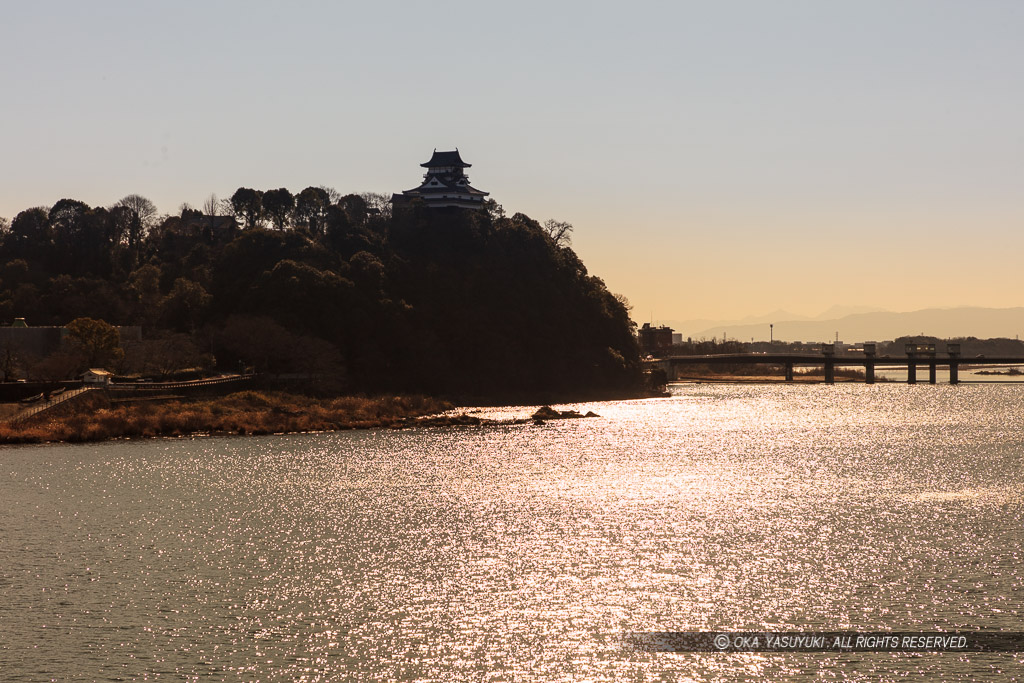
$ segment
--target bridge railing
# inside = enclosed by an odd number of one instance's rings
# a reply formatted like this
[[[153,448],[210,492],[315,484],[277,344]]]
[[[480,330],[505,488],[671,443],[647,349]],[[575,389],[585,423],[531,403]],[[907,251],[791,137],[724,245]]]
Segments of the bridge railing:
[[[102,385],[86,386],[64,392],[47,400],[40,399],[40,403],[17,414],[7,420],[8,425],[17,425],[41,413],[89,391],[108,391],[120,393],[149,393],[234,384],[242,384],[247,383],[253,379],[254,375],[246,374],[200,380],[177,382],[111,383]]]
[[[255,375],[247,374],[199,380],[172,382],[128,382],[110,383],[104,387],[110,390],[120,391],[141,391],[145,392],[192,388],[196,387],[213,386],[235,383],[246,383],[252,380]]]

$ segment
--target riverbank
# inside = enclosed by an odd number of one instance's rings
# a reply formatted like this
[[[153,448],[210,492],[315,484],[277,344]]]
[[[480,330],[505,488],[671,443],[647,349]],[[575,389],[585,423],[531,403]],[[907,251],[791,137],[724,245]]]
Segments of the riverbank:
[[[593,413],[582,414],[573,410],[557,411],[546,404],[528,416],[503,420],[486,419],[457,410],[448,400],[419,396],[349,397],[322,399],[280,392],[243,391],[221,397],[189,400],[179,397],[143,401],[131,400],[113,403],[103,394],[86,397],[75,405],[58,407],[53,412],[16,425],[0,423],[0,444],[63,442],[90,442],[120,439],[170,437],[197,435],[256,435],[339,430],[401,428],[417,426],[432,427],[470,426],[506,424],[542,424],[551,420],[599,417]]]
[[[194,434],[257,434],[401,427],[420,417],[439,414],[454,407],[445,400],[419,396],[343,397],[322,400],[300,395],[277,392],[244,391],[221,397],[191,400],[173,399],[158,401],[112,403],[100,393],[74,406],[51,415],[42,415],[18,425],[0,424],[0,443],[84,442],[126,438],[172,437]]]

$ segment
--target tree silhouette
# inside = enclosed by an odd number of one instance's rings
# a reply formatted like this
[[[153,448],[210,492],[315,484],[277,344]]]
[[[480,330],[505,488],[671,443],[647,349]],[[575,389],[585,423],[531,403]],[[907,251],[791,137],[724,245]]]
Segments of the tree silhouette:
[[[111,208],[118,207],[124,207],[135,212],[139,219],[143,232],[147,231],[151,229],[156,225],[158,217],[158,210],[154,203],[147,198],[137,194],[130,194],[121,199]]]
[[[331,203],[329,195],[325,189],[317,187],[307,187],[296,196],[295,214],[297,225],[302,226],[311,236],[321,236],[324,232],[327,216]]]
[[[264,212],[276,229],[283,230],[288,226],[295,207],[295,198],[287,188],[280,188],[275,190],[269,190],[263,193],[262,204]]]
[[[117,329],[104,321],[90,318],[77,318],[69,323],[65,328],[67,332],[66,341],[69,348],[81,358],[80,369],[99,368],[111,365],[123,358],[123,352],[120,347],[120,338]]]
[[[258,226],[264,215],[262,203],[262,193],[256,190],[242,187],[244,188],[238,188],[231,198],[231,204],[236,216],[241,217],[247,229],[253,229]]]

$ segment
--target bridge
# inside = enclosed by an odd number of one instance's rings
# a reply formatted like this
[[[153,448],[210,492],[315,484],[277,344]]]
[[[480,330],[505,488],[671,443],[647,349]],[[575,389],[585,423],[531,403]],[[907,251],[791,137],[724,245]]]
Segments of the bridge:
[[[966,359],[961,356],[959,344],[949,343],[945,355],[937,355],[933,344],[906,344],[906,357],[876,356],[874,344],[864,344],[863,354],[859,356],[850,355],[838,356],[834,354],[834,344],[823,344],[821,353],[742,353],[689,356],[670,356],[646,361],[647,366],[662,369],[670,379],[675,377],[675,371],[678,367],[705,365],[764,364],[784,366],[786,382],[794,381],[794,366],[812,366],[824,368],[824,382],[831,384],[835,382],[835,367],[840,366],[863,367],[867,384],[875,383],[875,368],[881,366],[905,366],[907,370],[907,384],[917,383],[917,366],[927,366],[929,371],[929,383],[936,384],[937,366],[948,366],[950,384],[959,384],[958,372],[961,365],[1024,365],[1024,358],[1004,357],[979,357]]]

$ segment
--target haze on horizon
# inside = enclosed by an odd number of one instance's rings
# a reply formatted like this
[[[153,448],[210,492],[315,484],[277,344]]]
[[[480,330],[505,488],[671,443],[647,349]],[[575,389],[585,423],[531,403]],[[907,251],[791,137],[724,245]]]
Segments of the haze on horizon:
[[[460,148],[473,182],[510,211],[574,223],[573,245],[590,270],[633,303],[635,320],[741,319],[780,309],[811,317],[838,303],[898,311],[967,305],[1011,308],[1024,304],[1024,207],[1019,199],[1024,177],[1024,5],[1010,0],[825,3],[805,0],[655,3],[568,2],[465,5],[445,0],[430,3],[184,2],[161,6],[123,1],[82,4],[59,0],[6,7],[0,78],[3,163],[0,167],[0,217],[67,197],[106,206],[131,193],[143,194],[169,214],[185,201],[198,207],[211,192],[226,198],[238,187],[301,189],[323,183],[344,192],[395,192],[415,186],[432,149]]]

